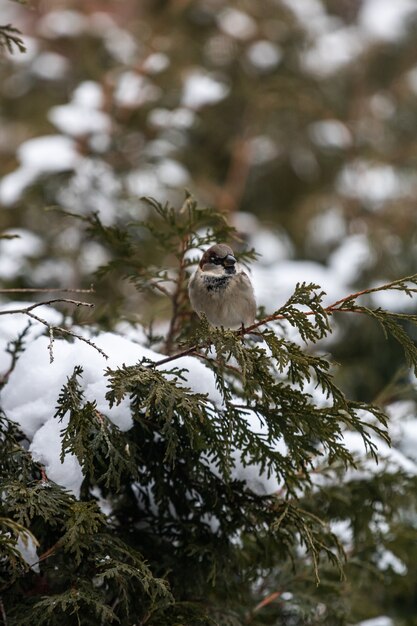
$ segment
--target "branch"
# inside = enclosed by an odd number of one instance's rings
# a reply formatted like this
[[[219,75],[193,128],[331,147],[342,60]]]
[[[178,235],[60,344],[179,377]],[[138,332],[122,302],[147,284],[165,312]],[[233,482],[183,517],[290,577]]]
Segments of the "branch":
[[[104,358],[108,358],[104,351],[90,340],[68,329],[58,326],[52,325],[44,319],[33,313],[33,310],[39,307],[59,303],[66,303],[71,304],[77,307],[83,306],[92,308],[95,304],[86,302],[63,298],[57,298],[37,303],[18,309],[13,309],[0,311],[0,315],[21,314],[25,315],[35,320],[43,325],[48,329],[50,340],[49,344],[50,360],[51,364],[53,361],[53,353],[54,333],[57,332],[73,337],[89,345],[99,352]]]
[[[180,266],[179,266],[178,275],[176,281],[176,287],[173,295],[170,296],[172,301],[172,307],[173,309],[169,328],[165,345],[165,349],[168,354],[171,352],[173,344],[174,338],[178,331],[178,326],[181,316],[182,305],[186,297],[184,288],[186,263],[185,262],[185,253],[187,249],[189,238],[189,234],[182,237],[180,244],[179,257]]]
[[[13,309],[0,311],[0,315],[16,314],[17,313],[29,314],[29,312],[41,306],[50,305],[60,302],[61,303],[67,303],[72,304],[78,306],[94,307],[94,304],[76,300],[59,298],[49,300],[37,303],[18,309]],[[50,324],[46,323],[49,328]]]
[[[323,311],[329,315],[336,313],[357,313],[362,314],[366,312],[362,309],[344,308],[346,304],[353,305],[354,301],[359,297],[380,291],[393,290],[400,290],[405,291],[411,298],[413,293],[417,293],[417,288],[409,287],[406,284],[407,281],[416,283],[417,279],[417,274],[411,276],[396,280],[378,287],[370,288],[356,292],[338,300],[324,308]],[[200,345],[196,344],[175,354],[166,357],[149,365],[148,367],[156,367],[161,366],[185,356],[193,355],[197,356],[201,356],[198,351],[208,347],[210,343],[206,342]],[[283,320],[287,319],[285,315],[278,313],[274,313],[247,327],[236,331],[237,336],[242,336],[253,333],[254,330],[271,322]],[[299,311],[306,316],[316,315],[316,311]]]
[[[92,285],[89,289],[57,288],[0,288],[0,294],[17,293],[96,293]]]

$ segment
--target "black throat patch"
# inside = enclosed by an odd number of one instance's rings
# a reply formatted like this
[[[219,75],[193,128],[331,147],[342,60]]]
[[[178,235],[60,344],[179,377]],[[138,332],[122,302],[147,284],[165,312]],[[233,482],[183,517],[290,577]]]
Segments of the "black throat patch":
[[[233,275],[225,275],[217,277],[211,275],[203,276],[204,284],[208,291],[218,292],[224,290],[227,286],[229,282]]]

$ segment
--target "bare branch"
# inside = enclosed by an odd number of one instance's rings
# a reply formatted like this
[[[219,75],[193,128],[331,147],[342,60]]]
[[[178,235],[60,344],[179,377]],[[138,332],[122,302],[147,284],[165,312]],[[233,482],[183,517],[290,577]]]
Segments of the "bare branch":
[[[27,314],[31,311],[41,306],[50,305],[58,303],[67,303],[72,304],[78,307],[83,306],[91,308],[94,307],[94,304],[76,300],[62,298],[58,298],[40,302],[18,309],[13,309],[0,311],[0,315],[16,314],[18,313]]]
[[[181,239],[179,253],[179,264],[178,275],[176,279],[176,285],[174,293],[170,296],[172,301],[172,315],[165,345],[166,352],[169,354],[171,352],[175,335],[177,334],[179,325],[181,320],[182,306],[186,298],[186,290],[184,289],[185,275],[185,253],[188,246],[189,236],[187,234]]]
[[[29,293],[96,293],[92,285],[89,289],[63,288],[0,288],[0,294]]]
[[[0,315],[21,314],[25,315],[35,320],[46,327],[48,330],[50,341],[49,346],[50,360],[51,364],[53,360],[53,351],[54,333],[58,332],[65,335],[70,336],[84,342],[99,352],[106,360],[108,357],[105,352],[90,340],[75,332],[59,326],[52,325],[43,318],[32,312],[39,307],[60,303],[64,303],[71,304],[77,307],[83,306],[92,308],[95,304],[76,300],[61,298],[57,298],[37,303],[18,309],[13,309],[0,311]]]

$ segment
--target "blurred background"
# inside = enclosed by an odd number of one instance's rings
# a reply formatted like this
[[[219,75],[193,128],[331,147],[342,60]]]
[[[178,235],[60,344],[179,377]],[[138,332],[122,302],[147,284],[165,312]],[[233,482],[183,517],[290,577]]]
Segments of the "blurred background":
[[[152,196],[181,208],[186,187],[202,206],[212,206],[225,213],[241,234],[244,245],[253,246],[260,256],[250,267],[259,303],[270,313],[282,305],[299,281],[316,282],[325,290],[327,304],[350,293],[415,273],[417,256],[417,0],[132,0],[116,1],[94,0],[29,0],[25,3],[0,0],[0,25],[11,24],[20,30],[27,52],[9,51],[0,35],[0,227],[0,249],[1,288],[87,287],[95,283],[97,309],[83,320],[111,329],[122,319],[138,324],[151,318],[168,319],[169,305],[163,297],[149,301],[117,277],[96,277],[96,269],[115,258],[112,246],[93,238],[82,222],[52,208],[87,217],[97,213],[104,224],[124,227],[149,215],[140,196]],[[341,367],[334,371],[338,382],[352,398],[391,405],[394,446],[416,460],[416,382],[395,342],[386,339],[377,325],[353,315],[336,320],[332,338],[321,346]],[[417,625],[416,519],[404,506],[407,531],[381,529],[381,541],[391,541],[394,557],[379,561],[367,584],[352,564],[349,595],[356,617],[378,617],[366,626]],[[368,298],[368,304],[406,313],[417,313],[415,301],[395,291]],[[173,260],[154,256],[138,232],[138,255],[144,252],[147,261],[169,269]],[[374,497],[361,490],[348,505],[358,514],[369,510],[361,503]],[[409,503],[416,494],[397,491]]]
[[[54,206],[83,216],[97,212],[105,224],[123,224],[146,217],[146,206],[138,199],[146,194],[180,207],[187,187],[202,205],[213,206],[227,214],[244,238],[261,255],[252,268],[259,303],[271,313],[291,294],[297,281],[315,281],[326,291],[328,303],[357,290],[416,272],[417,113],[417,0],[243,0],[29,1],[25,4],[1,0],[1,24],[11,24],[22,31],[26,52],[3,47],[0,69],[0,232],[20,237],[0,240],[0,279],[4,287],[83,287],[95,282],[102,307],[97,315],[109,325],[111,316],[104,303],[125,302],[119,315],[141,320],[140,300],[124,291],[120,281],[98,283],[92,278],[96,269],[112,257],[110,250],[87,235],[80,222],[47,209]],[[388,342],[371,322],[343,320],[329,349],[344,366],[341,375],[347,392],[365,400],[373,400],[401,372],[402,358],[394,343]],[[410,313],[416,308],[412,300],[395,294],[375,297],[372,304]]]

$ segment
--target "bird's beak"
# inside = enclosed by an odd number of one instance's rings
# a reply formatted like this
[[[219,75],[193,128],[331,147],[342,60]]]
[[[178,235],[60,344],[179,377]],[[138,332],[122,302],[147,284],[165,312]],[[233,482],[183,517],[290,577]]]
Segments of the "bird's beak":
[[[236,258],[232,255],[230,254],[226,256],[223,261],[223,266],[227,268],[227,267],[231,267],[235,265],[236,262]]]

